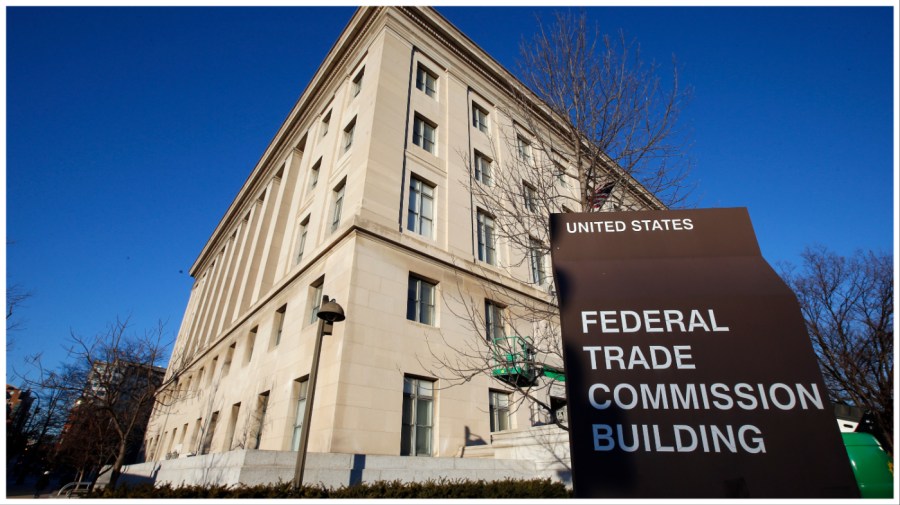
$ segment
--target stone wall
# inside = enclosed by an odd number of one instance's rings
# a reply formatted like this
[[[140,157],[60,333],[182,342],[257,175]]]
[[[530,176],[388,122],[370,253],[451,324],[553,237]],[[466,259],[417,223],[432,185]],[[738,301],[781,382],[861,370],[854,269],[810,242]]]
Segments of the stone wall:
[[[549,478],[559,481],[554,472],[544,472],[537,470],[533,462],[525,460],[412,457],[325,453],[308,453],[304,481],[308,484],[319,484],[333,488],[367,482],[402,480],[407,482],[446,479],[487,480]],[[286,451],[235,450],[229,452],[144,463],[124,466],[120,483],[130,484],[151,483],[157,485],[168,483],[174,486],[199,484],[250,485],[292,481],[298,453]],[[102,477],[97,484],[105,484]],[[108,472],[105,476],[108,483]]]

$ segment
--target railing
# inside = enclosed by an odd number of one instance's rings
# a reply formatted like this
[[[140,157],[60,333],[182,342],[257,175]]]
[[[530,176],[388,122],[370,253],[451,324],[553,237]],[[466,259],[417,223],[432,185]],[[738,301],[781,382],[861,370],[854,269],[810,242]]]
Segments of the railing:
[[[73,495],[79,495],[87,493],[90,489],[93,483],[91,482],[82,482],[71,482],[63,486],[57,493],[57,497],[70,497]]]

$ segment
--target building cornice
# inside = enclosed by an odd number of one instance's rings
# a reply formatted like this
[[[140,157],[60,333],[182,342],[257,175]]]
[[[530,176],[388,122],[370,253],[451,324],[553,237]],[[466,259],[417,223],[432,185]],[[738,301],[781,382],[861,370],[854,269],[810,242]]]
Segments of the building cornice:
[[[273,161],[278,160],[283,153],[295,147],[288,144],[300,128],[312,117],[321,112],[314,106],[341,76],[335,69],[341,68],[354,53],[363,40],[363,35],[372,25],[377,16],[386,7],[360,7],[355,12],[337,40],[327,54],[324,60],[265,150],[213,232],[190,269],[190,275],[196,278],[200,268],[221,248],[221,242],[227,235],[226,231],[236,224],[268,182],[267,174],[276,168]]]

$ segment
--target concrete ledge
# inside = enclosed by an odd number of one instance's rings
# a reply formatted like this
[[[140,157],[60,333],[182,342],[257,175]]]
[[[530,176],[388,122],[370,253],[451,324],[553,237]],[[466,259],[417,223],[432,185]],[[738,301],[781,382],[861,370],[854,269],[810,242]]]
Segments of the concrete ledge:
[[[334,488],[366,482],[389,481],[420,482],[443,479],[456,480],[461,479],[490,481],[511,478],[521,479],[542,478],[546,475],[530,461],[489,459],[441,458],[323,453],[310,453],[307,457],[304,482]],[[157,485],[167,483],[174,486],[199,484],[238,485],[253,485],[292,481],[294,473],[297,453],[289,451],[266,451],[236,450],[230,452],[130,465],[123,468],[122,482],[127,484],[152,483]]]

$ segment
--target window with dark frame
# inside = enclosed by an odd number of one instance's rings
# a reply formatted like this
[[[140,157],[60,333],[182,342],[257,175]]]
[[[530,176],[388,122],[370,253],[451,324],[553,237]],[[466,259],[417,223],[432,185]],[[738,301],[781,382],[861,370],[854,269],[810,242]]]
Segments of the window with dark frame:
[[[432,456],[432,450],[434,395],[434,381],[406,376],[404,378],[401,435],[401,446],[400,455],[405,456]]]
[[[418,234],[431,238],[433,234],[434,208],[434,187],[415,176],[411,176],[410,181],[410,192],[408,210],[408,229]]]
[[[436,149],[436,125],[429,122],[420,116],[416,115],[414,119],[413,139],[413,143],[430,153],[434,154]]]
[[[479,130],[484,133],[489,133],[488,117],[488,113],[484,109],[473,103],[472,106],[472,116],[473,126]]]
[[[417,68],[416,88],[423,92],[428,96],[433,98],[436,96],[437,76],[420,63]]]
[[[503,311],[503,307],[495,302],[485,299],[485,329],[488,342],[493,342],[497,339],[506,339],[505,328],[505,323]]]
[[[407,319],[413,321],[433,326],[435,325],[435,300],[436,284],[411,274],[409,275],[408,284]]]
[[[482,210],[478,210],[477,215],[477,231],[478,253],[478,259],[491,265],[496,265],[497,263],[494,227],[494,222],[493,218]]]
[[[496,432],[510,429],[510,394],[498,391],[491,390],[489,394],[490,432]]]
[[[352,96],[354,97],[358,96],[360,92],[365,69],[363,67],[358,73],[352,82],[351,89]]]
[[[477,181],[487,186],[491,186],[493,182],[492,175],[492,161],[480,152],[475,151],[474,157],[475,177]]]

